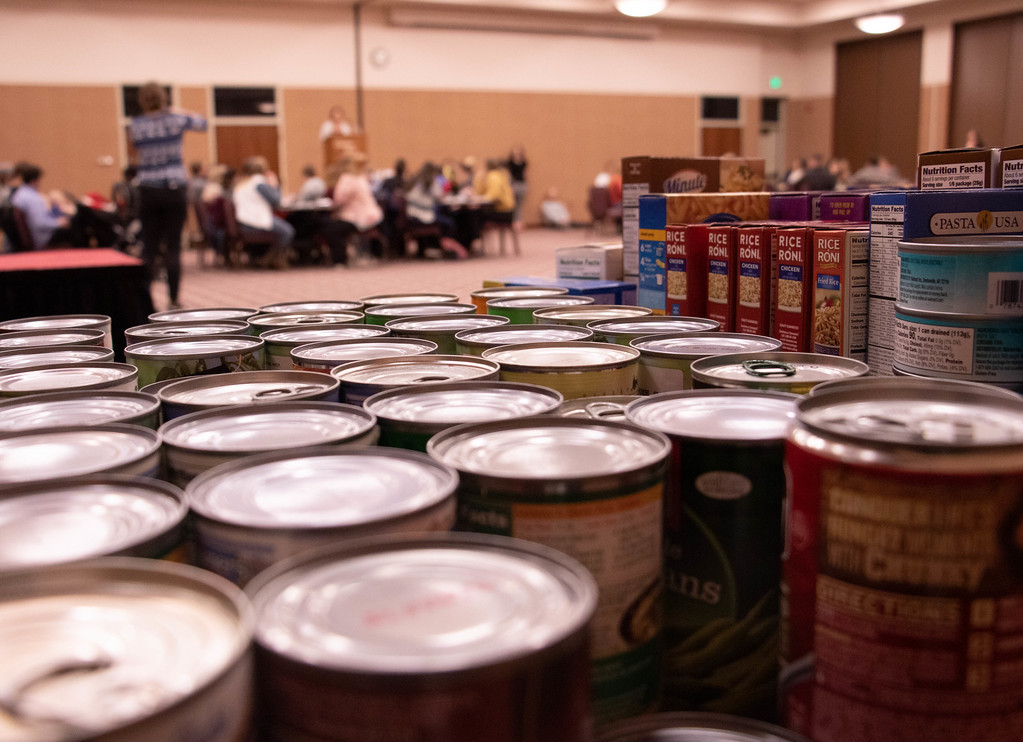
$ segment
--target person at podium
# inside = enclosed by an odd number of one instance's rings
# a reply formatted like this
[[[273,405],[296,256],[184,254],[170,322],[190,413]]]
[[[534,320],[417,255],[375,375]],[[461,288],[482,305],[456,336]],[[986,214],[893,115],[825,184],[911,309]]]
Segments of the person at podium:
[[[329,112],[328,119],[321,124],[320,135],[320,141],[325,142],[335,135],[350,136],[356,133],[356,128],[348,119],[344,108],[339,105],[334,105]]]

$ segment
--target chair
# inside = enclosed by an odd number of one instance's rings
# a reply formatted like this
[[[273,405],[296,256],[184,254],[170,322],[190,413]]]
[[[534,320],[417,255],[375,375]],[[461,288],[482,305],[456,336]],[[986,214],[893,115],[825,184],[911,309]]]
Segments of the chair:
[[[15,208],[9,204],[5,204],[0,207],[0,227],[6,237],[10,252],[19,252],[27,250],[24,246],[19,227],[14,214]]]
[[[193,205],[193,213],[196,223],[197,230],[190,232],[189,239],[189,244],[191,248],[197,250],[197,265],[201,268],[205,267],[205,255],[206,249],[212,247],[215,249],[215,245],[209,232],[208,227],[208,221],[209,217],[206,205],[200,201],[196,201]]]
[[[243,235],[238,225],[235,208],[233,201],[228,195],[223,200],[224,219],[225,223],[226,241],[224,252],[226,261],[228,265],[240,264],[240,256],[245,253],[251,259],[249,248],[259,247],[268,248],[274,243],[274,237],[271,233],[261,234],[251,234]]]
[[[36,248],[26,215],[22,210],[14,206],[10,206],[11,218],[13,225],[13,232],[17,237],[17,241],[20,248],[16,248],[16,251],[32,251]]]
[[[500,255],[505,255],[505,236],[510,234],[515,256],[521,255],[521,251],[517,232],[513,227],[514,212],[505,212],[491,211],[484,216],[481,223],[481,246],[485,254],[488,236],[497,233],[499,240],[499,247]]]
[[[406,255],[408,254],[408,245],[414,241],[417,248],[416,252],[419,257],[423,256],[427,248],[434,246],[439,249],[442,232],[439,226],[435,224],[425,224],[410,221],[407,214],[407,206],[404,195],[396,192],[393,198],[394,212],[396,217],[394,226],[402,244]]]

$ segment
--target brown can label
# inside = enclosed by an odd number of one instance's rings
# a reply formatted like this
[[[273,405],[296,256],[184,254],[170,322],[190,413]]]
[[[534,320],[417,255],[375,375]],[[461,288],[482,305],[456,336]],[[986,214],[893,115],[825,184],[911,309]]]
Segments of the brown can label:
[[[783,639],[782,704],[787,726],[819,742],[875,742],[879,740],[969,739],[973,742],[1010,742],[1023,736],[1023,472],[938,474],[852,465],[821,456],[790,440],[787,453],[790,483],[783,585]]]

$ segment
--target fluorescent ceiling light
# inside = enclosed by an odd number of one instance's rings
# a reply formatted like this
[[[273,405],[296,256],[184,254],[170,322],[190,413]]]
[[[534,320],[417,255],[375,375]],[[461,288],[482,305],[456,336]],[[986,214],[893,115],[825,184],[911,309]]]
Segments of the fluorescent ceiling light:
[[[646,17],[655,15],[667,8],[668,0],[615,0],[615,8],[622,14],[633,17]]]
[[[896,13],[881,13],[878,14],[856,18],[854,22],[857,28],[863,32],[871,34],[883,34],[892,32],[902,27],[905,23],[905,19],[903,15]]]

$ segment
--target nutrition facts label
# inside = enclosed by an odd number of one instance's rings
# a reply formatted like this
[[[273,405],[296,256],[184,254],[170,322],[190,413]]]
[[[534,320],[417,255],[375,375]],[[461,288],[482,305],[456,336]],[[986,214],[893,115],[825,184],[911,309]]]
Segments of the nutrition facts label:
[[[869,314],[867,356],[871,375],[889,376],[893,373],[891,367],[894,348],[894,306],[898,297],[900,268],[898,256],[897,243],[903,235],[904,206],[892,204],[876,204],[871,202],[869,282]]]

